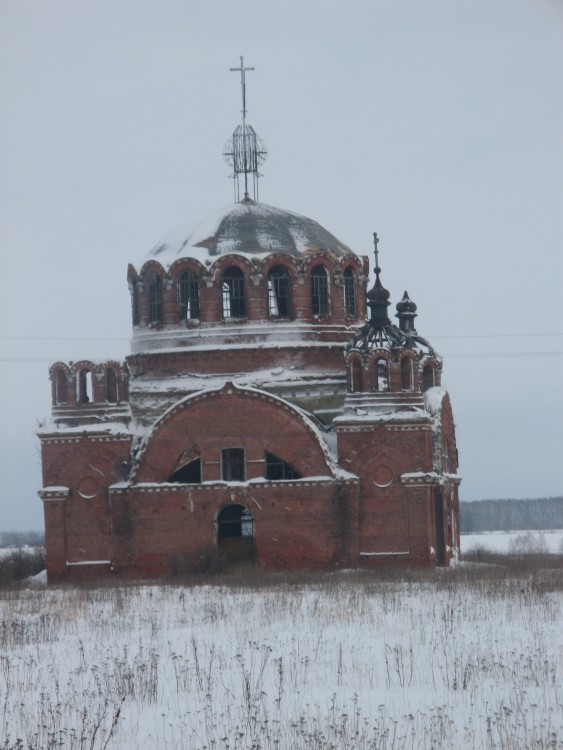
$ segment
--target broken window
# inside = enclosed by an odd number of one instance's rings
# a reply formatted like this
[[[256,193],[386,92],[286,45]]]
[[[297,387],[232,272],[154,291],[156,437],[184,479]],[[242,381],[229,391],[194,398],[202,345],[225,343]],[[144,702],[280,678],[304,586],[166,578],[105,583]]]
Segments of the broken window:
[[[162,309],[162,282],[157,273],[152,273],[148,281],[148,301],[149,323],[152,324],[156,324],[161,323],[163,318]]]
[[[291,318],[291,312],[290,276],[288,270],[282,266],[275,266],[270,271],[268,275],[268,292],[269,314],[271,318]]]
[[[131,280],[130,285],[131,300],[132,316],[132,322],[133,326],[139,326],[139,316],[138,293],[137,284],[135,280]]]
[[[316,316],[325,316],[329,314],[329,301],[328,278],[326,269],[321,265],[316,265],[311,272],[312,314]]]
[[[199,301],[199,286],[196,273],[193,270],[189,269],[180,274],[178,281],[178,293],[179,313],[180,321],[198,319],[200,314]]]
[[[375,364],[375,369],[374,390],[379,391],[389,391],[389,379],[388,364],[387,360],[383,358],[378,358]]]
[[[434,368],[430,365],[426,365],[423,370],[422,379],[422,389],[424,392],[435,385],[435,373]]]
[[[77,402],[81,404],[85,404],[93,401],[92,372],[86,369],[83,369],[78,372],[77,379]]]
[[[227,448],[222,450],[222,479],[227,482],[232,481],[237,481],[244,482],[246,478],[245,475],[245,453],[243,448]]]
[[[406,390],[410,391],[413,390],[413,365],[412,360],[408,357],[403,357],[401,361],[401,378],[402,390]]]
[[[55,377],[55,403],[58,405],[67,403],[67,381],[65,372],[61,370],[57,370]]]
[[[108,368],[105,373],[105,399],[110,403],[116,403],[118,400],[118,387],[117,376],[116,371],[112,368]]]
[[[244,275],[240,269],[232,267],[223,274],[221,287],[222,291],[222,310],[223,318],[244,318],[246,314],[245,305]]]
[[[267,480],[274,481],[300,479],[301,475],[292,465],[274,454],[267,452],[265,454],[265,474]]]
[[[178,469],[169,477],[167,481],[172,483],[195,484],[201,484],[201,462],[200,458],[197,458]]]
[[[356,305],[356,288],[355,277],[352,267],[347,267],[343,276],[344,288],[344,292],[345,314],[352,316],[357,316]]]

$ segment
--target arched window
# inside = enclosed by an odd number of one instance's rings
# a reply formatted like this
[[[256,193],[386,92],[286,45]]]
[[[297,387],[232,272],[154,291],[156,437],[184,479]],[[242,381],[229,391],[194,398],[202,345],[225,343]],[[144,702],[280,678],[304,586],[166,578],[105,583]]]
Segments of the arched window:
[[[200,314],[199,301],[199,287],[197,275],[193,270],[189,269],[180,274],[178,281],[178,293],[179,315],[181,322],[189,320],[198,319]]]
[[[374,390],[383,392],[389,390],[389,374],[388,363],[385,358],[380,358],[376,360],[375,365]]]
[[[427,365],[423,368],[422,379],[422,388],[423,392],[427,390],[435,385],[435,371],[433,365]]]
[[[178,469],[169,477],[167,481],[172,483],[201,484],[201,462],[200,458],[197,458]]]
[[[409,391],[413,390],[413,367],[412,360],[408,357],[403,357],[401,361],[401,384],[402,390],[406,390]]]
[[[343,276],[344,288],[344,306],[346,315],[353,316],[357,316],[356,299],[356,284],[355,275],[353,270],[350,266],[345,269]]]
[[[267,480],[274,481],[300,479],[301,475],[292,465],[272,453],[265,452],[265,476]]]
[[[65,372],[61,370],[57,370],[55,377],[55,403],[58,405],[67,403],[67,380]]]
[[[311,287],[312,309],[312,314],[316,316],[325,316],[329,314],[329,294],[328,277],[326,269],[321,265],[316,265],[311,272]]]
[[[139,315],[138,294],[137,283],[135,280],[131,280],[130,283],[131,302],[132,316],[132,322],[133,326],[139,326]]]
[[[105,398],[107,402],[112,403],[117,403],[118,399],[118,384],[116,371],[112,368],[108,368],[105,372]]]
[[[78,372],[76,381],[77,387],[77,402],[81,404],[89,403],[93,401],[92,372],[87,369],[83,369]]]
[[[272,318],[291,318],[291,301],[290,278],[289,272],[284,266],[275,266],[270,271],[268,275],[268,294],[269,316]]]
[[[354,359],[351,363],[350,372],[350,388],[351,392],[361,392],[363,389],[362,365],[358,360]]]
[[[162,311],[162,282],[157,273],[152,273],[149,278],[148,283],[148,302],[149,324],[156,324],[161,323],[163,318]]]
[[[245,305],[244,275],[241,270],[235,267],[231,267],[223,274],[221,286],[222,292],[222,310],[223,318],[244,318],[246,314]]]

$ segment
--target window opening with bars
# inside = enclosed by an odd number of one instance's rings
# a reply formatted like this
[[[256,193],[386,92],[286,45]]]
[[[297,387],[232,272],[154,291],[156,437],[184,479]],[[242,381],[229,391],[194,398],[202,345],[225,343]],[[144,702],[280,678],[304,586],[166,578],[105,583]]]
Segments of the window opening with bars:
[[[273,267],[268,275],[268,294],[269,314],[271,318],[291,318],[291,305],[290,276],[288,270],[280,266]]]
[[[158,274],[154,273],[150,277],[148,283],[148,300],[149,324],[157,324],[162,322],[162,282]]]
[[[226,448],[222,450],[222,479],[225,481],[238,481],[243,482],[246,480],[245,461],[245,452],[243,448]]]
[[[311,272],[311,285],[312,307],[312,314],[316,316],[326,316],[329,312],[329,300],[328,281],[327,270],[322,266],[315,266]]]
[[[199,286],[196,273],[193,270],[189,269],[181,273],[178,280],[178,293],[179,313],[180,321],[184,321],[198,319],[200,314],[199,295]]]
[[[344,286],[344,292],[345,314],[352,316],[357,316],[356,299],[356,289],[355,276],[352,268],[348,267],[345,271],[343,276]]]
[[[240,269],[232,268],[226,271],[222,278],[222,310],[223,318],[244,318],[246,314],[245,305],[244,275]]]

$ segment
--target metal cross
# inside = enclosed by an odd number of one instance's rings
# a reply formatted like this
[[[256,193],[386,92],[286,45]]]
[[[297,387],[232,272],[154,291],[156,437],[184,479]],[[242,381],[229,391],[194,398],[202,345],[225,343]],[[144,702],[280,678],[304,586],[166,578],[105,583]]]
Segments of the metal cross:
[[[379,269],[378,252],[378,244],[379,240],[378,236],[376,232],[374,232],[373,235],[375,253],[376,269]]]
[[[246,106],[245,83],[245,72],[250,70],[253,71],[256,69],[253,67],[244,67],[244,60],[243,56],[240,56],[240,67],[236,68],[230,68],[229,70],[232,72],[236,71],[240,71],[241,75],[242,101],[243,107],[242,109],[243,121],[245,120],[246,112]]]

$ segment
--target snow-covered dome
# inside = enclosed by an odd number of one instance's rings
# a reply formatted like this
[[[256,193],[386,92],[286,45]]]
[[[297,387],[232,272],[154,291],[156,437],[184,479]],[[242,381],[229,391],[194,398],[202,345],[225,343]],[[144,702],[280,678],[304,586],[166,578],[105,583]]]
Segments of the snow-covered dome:
[[[317,252],[324,251],[337,257],[353,254],[352,250],[314,220],[295,213],[247,199],[241,202],[230,205],[199,224],[194,228],[179,227],[167,236],[150,251],[144,261],[155,259],[164,267],[168,267],[178,259],[188,257],[204,262],[222,255],[235,254],[257,257],[279,252],[298,257]]]

